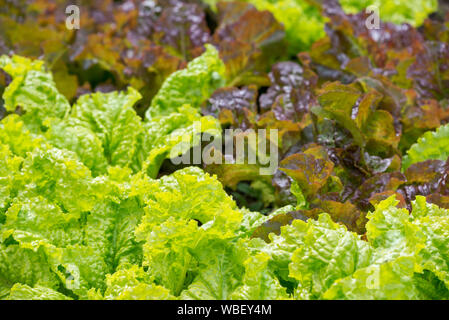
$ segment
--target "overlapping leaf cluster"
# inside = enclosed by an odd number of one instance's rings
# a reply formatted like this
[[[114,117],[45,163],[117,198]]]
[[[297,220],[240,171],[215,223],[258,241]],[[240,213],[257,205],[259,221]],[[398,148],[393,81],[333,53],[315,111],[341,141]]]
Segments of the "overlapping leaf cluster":
[[[0,50],[7,54],[0,57],[0,84],[4,114],[0,127],[0,299],[449,299],[449,112],[447,108],[448,21],[440,17],[425,20],[422,27],[381,22],[380,29],[366,29],[367,12],[356,13],[370,4],[385,6],[384,20],[419,25],[436,7],[435,1],[421,1],[405,12],[387,5],[387,1],[330,1],[131,1],[81,2],[83,28],[74,32],[65,28],[64,1],[9,1],[6,13],[0,11]],[[202,137],[220,138],[224,129],[255,129],[279,130],[279,141],[267,141],[279,153],[280,169],[273,175],[260,175],[261,164],[217,164],[175,165],[169,160],[187,154],[202,143]],[[37,30],[41,39],[27,36]],[[43,56],[45,61],[24,58]]]
[[[194,134],[174,120],[179,111],[193,113],[198,109],[185,104],[166,115],[172,96],[166,94],[196,73],[200,92],[208,92],[210,75],[224,70],[214,71],[215,66],[223,66],[214,47],[207,45],[207,51],[184,70],[173,74],[164,84],[156,103],[151,109],[154,113],[143,123],[131,108],[140,96],[134,91],[82,95],[72,107],[56,89],[51,74],[46,71],[42,63],[17,56],[0,58],[1,66],[14,79],[3,94],[7,111],[23,105],[24,115],[11,114],[2,120],[0,130],[2,172],[1,176],[0,245],[0,299],[336,299],[374,298],[379,299],[449,299],[449,244],[446,237],[449,227],[449,211],[428,203],[423,196],[417,197],[411,212],[397,207],[398,203],[394,196],[383,201],[367,216],[366,239],[335,222],[325,212],[308,221],[299,214],[291,225],[282,227],[281,235],[271,234],[267,242],[254,236],[264,223],[290,213],[295,207],[288,206],[267,216],[238,207],[217,179],[196,167],[185,168],[156,180],[148,176],[158,165],[157,157],[151,156],[156,147],[149,148],[147,159],[140,168],[134,157],[147,150],[138,144],[149,140],[158,125],[160,136],[166,123],[175,126],[185,135]],[[298,198],[298,206],[306,206],[310,195],[318,191],[334,167],[325,159],[316,159],[311,152],[290,157],[286,170],[297,181],[292,191]],[[316,172],[306,194],[303,182],[307,173],[295,170],[298,165],[308,165]],[[185,91],[187,98],[203,100],[195,87]],[[204,121],[214,123],[213,117],[203,117]]]
[[[205,4],[200,1],[165,0],[157,1],[128,0],[124,1],[79,1],[75,3],[64,0],[43,1],[39,0],[27,1],[7,1],[7,5],[0,12],[0,54],[13,53],[35,58],[43,57],[53,74],[58,89],[71,101],[85,93],[100,91],[107,92],[132,86],[142,94],[143,98],[136,107],[140,115],[144,114],[146,109],[166,78],[173,72],[184,68],[186,64],[204,52],[204,44],[212,42],[218,46],[222,57],[226,64],[230,82],[237,85],[256,81],[262,84],[268,84],[267,76],[272,60],[283,54],[284,27],[268,12],[262,12],[248,4],[229,5],[223,3],[218,12],[214,12]],[[80,29],[68,29],[66,8],[70,5],[77,5],[80,11]],[[8,79],[0,79],[0,92]]]
[[[216,116],[225,127],[248,129],[279,129],[281,168],[270,180],[256,174],[258,168],[253,166],[210,166],[207,171],[217,174],[222,182],[233,190],[233,194],[249,194],[242,185],[247,185],[260,199],[259,206],[278,207],[298,201],[301,216],[315,217],[322,212],[328,212],[334,220],[344,223],[353,231],[364,233],[367,213],[376,203],[394,194],[409,208],[416,195],[426,196],[428,200],[447,208],[447,138],[445,125],[449,119],[445,89],[447,30],[446,23],[428,19],[420,30],[411,26],[382,22],[379,30],[367,28],[365,24],[369,16],[366,12],[347,15],[336,1],[323,1],[321,8],[329,21],[326,25],[327,36],[314,43],[309,51],[297,54],[298,62],[288,61],[274,64],[270,75],[271,86],[261,92],[251,86],[220,89],[208,101],[203,112]],[[265,239],[274,227],[279,233],[279,225],[291,222],[298,212],[291,212],[281,220],[269,222],[258,232]]]

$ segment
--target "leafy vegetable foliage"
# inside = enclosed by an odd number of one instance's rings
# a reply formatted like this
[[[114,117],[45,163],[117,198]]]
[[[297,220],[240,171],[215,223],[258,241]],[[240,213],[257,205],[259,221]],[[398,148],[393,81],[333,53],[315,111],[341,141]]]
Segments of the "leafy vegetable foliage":
[[[445,160],[449,158],[449,124],[441,127],[435,132],[428,132],[420,138],[416,144],[415,144],[408,150],[407,155],[404,159],[403,166],[406,170],[410,165],[427,160],[433,159],[434,160]]]
[[[445,299],[449,299],[449,231],[448,66],[449,31],[446,18],[424,20],[436,7],[436,0],[408,2],[401,10],[386,1],[298,1],[294,0],[202,1],[87,1],[82,14],[83,28],[76,32],[65,29],[64,1],[51,0],[51,10],[45,10],[49,1],[34,0],[23,4],[9,2],[6,16],[0,7],[0,52],[7,54],[0,57],[0,89],[2,93],[0,131],[0,299]],[[195,168],[169,161],[188,155],[207,138],[221,138],[224,129],[242,129],[237,137],[244,138],[250,129],[278,130],[278,141],[266,141],[271,148],[263,157],[277,151],[280,165],[273,175],[260,175],[261,164],[208,164],[194,161]],[[381,29],[366,29],[366,6],[381,5]],[[224,159],[236,160],[233,154],[218,154]],[[45,61],[30,59],[43,56]]]

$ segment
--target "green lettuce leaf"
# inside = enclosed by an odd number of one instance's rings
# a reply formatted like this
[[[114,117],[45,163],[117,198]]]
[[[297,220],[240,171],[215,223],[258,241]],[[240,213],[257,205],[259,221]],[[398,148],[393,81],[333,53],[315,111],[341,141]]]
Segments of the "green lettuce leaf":
[[[407,155],[404,156],[402,166],[404,171],[409,168],[413,164],[429,160],[439,160],[446,161],[449,157],[449,125],[442,126],[434,132],[427,132],[407,151]]]
[[[366,240],[362,240],[360,236],[347,230],[345,226],[333,222],[328,214],[320,214],[317,220],[310,219],[306,222],[299,220],[293,220],[292,224],[282,227],[280,235],[271,234],[269,244],[257,238],[250,240],[246,246],[254,256],[262,252],[267,258],[267,269],[274,274],[283,286],[293,291],[296,299],[428,299],[434,297],[438,299],[448,299],[447,271],[447,243],[444,239],[448,229],[449,211],[427,203],[424,197],[418,197],[414,203],[412,212],[396,207],[399,203],[394,196],[379,203],[374,211],[368,214]]]
[[[83,237],[83,231],[80,225],[79,214],[63,213],[57,206],[50,204],[47,199],[41,198],[20,200],[13,204],[6,213],[6,223],[1,227],[2,234],[1,241],[6,244],[10,242],[19,244],[7,247],[16,250],[11,253],[5,250],[6,259],[34,259],[37,267],[47,271],[49,277],[58,279],[59,285],[70,291],[80,298],[87,298],[87,291],[91,288],[101,288],[106,269],[106,265],[98,250],[82,245]],[[31,285],[37,284],[25,279],[20,279],[15,282]]]
[[[25,284],[33,287],[37,285],[55,289],[59,288],[59,281],[57,277],[52,271],[48,263],[46,255],[42,247],[35,251],[28,249],[21,248],[16,244],[7,245],[5,244],[0,244],[0,299],[5,298],[9,295],[12,287],[17,283]]]
[[[443,284],[447,284],[447,274],[443,270],[447,264],[447,247],[441,237],[448,229],[447,221],[449,217],[449,212],[427,203],[424,197],[417,197],[410,215],[405,209],[400,209],[395,206],[399,203],[392,197],[382,202],[376,207],[376,211],[367,216],[370,220],[367,225],[367,237],[374,250],[370,266],[358,270],[352,275],[336,282],[322,297],[329,299],[425,299],[431,296],[438,296],[439,300],[449,298]]]
[[[40,195],[59,205],[64,210],[72,212],[85,212],[91,210],[96,202],[97,196],[102,195],[101,190],[96,189],[89,169],[80,162],[75,154],[69,151],[53,148],[46,148],[42,149],[35,149],[24,161],[22,171],[24,172],[23,179],[26,187],[21,190],[19,196],[27,197]]]
[[[143,222],[163,222],[170,218],[189,220],[193,219],[200,222],[204,228],[210,229],[214,229],[223,234],[231,234],[239,228],[242,218],[242,214],[233,199],[227,195],[222,186],[215,176],[211,176],[200,169],[196,167],[188,167],[156,181],[151,196]],[[139,230],[143,232],[145,229]]]
[[[47,260],[54,273],[56,273],[64,288],[71,291],[80,299],[88,299],[88,291],[92,288],[104,289],[104,279],[107,272],[107,265],[98,251],[94,249],[80,244],[72,245],[62,248],[57,248],[51,245],[43,244],[44,249],[46,253]]]
[[[282,226],[280,236],[273,233],[269,233],[269,242],[268,244],[264,241],[258,238],[251,239],[247,244],[247,245],[254,254],[260,252],[267,253],[270,257],[269,266],[279,279],[286,283],[291,282],[295,282],[294,286],[297,286],[297,282],[294,278],[289,276],[289,265],[291,262],[293,254],[297,248],[302,246],[306,230],[306,224],[300,223],[293,223],[290,225]]]
[[[19,284],[15,284],[11,289],[10,294],[7,299],[10,300],[72,300],[71,298],[60,293],[52,289],[40,286],[32,287],[25,285]]]
[[[287,39],[289,43],[289,54],[296,55],[301,51],[306,50],[316,41],[325,35],[324,30],[325,21],[321,15],[319,7],[307,1],[293,0],[243,0],[253,5],[259,10],[262,11],[266,10],[272,13],[276,20],[283,24],[285,29]],[[206,0],[205,2],[209,4],[214,10],[216,5],[221,0]]]
[[[157,181],[150,187],[151,193],[141,224],[137,227],[135,232],[138,241],[143,241],[144,260],[143,265],[147,266],[149,271],[155,278],[155,282],[169,289],[172,294],[178,296],[191,280],[192,272],[196,268],[197,262],[192,255],[202,241],[214,241],[214,239],[227,239],[232,238],[239,227],[242,219],[242,214],[237,208],[235,203],[226,193],[216,178],[208,175],[200,169],[193,167],[178,171]]]
[[[442,209],[432,204],[426,203],[425,197],[417,197],[416,201],[413,204],[413,208],[412,215],[415,220],[415,225],[417,225],[425,235],[426,239],[425,247],[419,252],[419,255],[422,260],[420,262],[423,268],[430,271],[449,288],[449,274],[448,270],[449,262],[449,245],[446,240],[446,236],[449,231],[449,214],[448,210]]]
[[[219,57],[219,53],[215,47],[211,45],[206,45],[206,52],[202,55],[189,63],[186,69],[175,72],[166,79],[158,93],[153,99],[150,107],[146,113],[146,119],[150,120],[154,117],[168,115],[173,112],[177,112],[179,108],[186,104],[190,104],[194,108],[199,109],[202,103],[217,89],[225,85],[225,81],[224,77],[225,71],[225,66]]]
[[[359,12],[370,6],[374,6],[378,8],[380,12],[380,18],[384,21],[392,22],[397,24],[408,23],[414,26],[420,26],[431,12],[432,13],[438,10],[438,0],[417,0],[407,1],[401,0],[393,2],[386,0],[340,0],[340,3],[346,13],[354,14]]]
[[[89,294],[91,298],[96,300],[100,299],[111,300],[170,300],[175,299],[168,290],[163,287],[154,284],[151,279],[148,273],[146,273],[143,269],[133,265],[131,268],[120,270],[111,275],[107,275],[106,282],[107,288],[104,294],[104,296],[92,290]]]
[[[202,138],[202,134],[208,135],[214,139],[221,139],[221,127],[219,121],[211,116],[201,117],[199,111],[187,105],[179,108],[177,112],[173,112],[169,115],[165,116],[157,116],[144,123],[144,132],[140,137],[134,160],[134,169],[137,170],[143,168],[150,177],[155,178],[164,160],[168,159],[172,159],[185,154],[191,149],[201,145]],[[187,160],[191,161],[190,154]]]
[[[27,113],[25,117],[30,126],[38,128],[46,118],[65,118],[68,114],[70,110],[70,105],[68,101],[57,89],[51,73],[45,72],[42,61],[32,61],[26,58],[18,56],[14,56],[11,58],[3,55],[0,59],[0,69],[4,69],[14,79],[11,83],[5,90],[3,94],[3,98],[5,102],[5,107],[7,111],[14,111],[18,106],[24,109]]]
[[[415,269],[415,261],[413,257],[399,257],[397,259],[380,264],[357,270],[352,276],[337,281],[328,291],[324,293],[323,298],[328,299],[338,299],[367,300],[375,299],[378,300],[407,300],[420,298],[419,292],[414,284],[413,277]]]
[[[286,32],[286,36],[289,43],[289,53],[295,55],[302,51],[307,49],[317,40],[324,37],[324,20],[318,8],[306,1],[290,0],[283,0],[279,1],[273,0],[247,0],[251,3],[259,10],[268,10],[274,15],[276,19],[284,25]]]
[[[190,275],[196,264],[191,254],[191,250],[195,249],[201,239],[207,236],[207,232],[203,229],[199,227],[196,221],[176,220],[172,218],[165,222],[158,224],[147,224],[144,217],[143,224],[136,231],[138,239],[145,237],[141,230],[144,226],[147,231],[143,247],[144,257],[143,265],[147,267],[149,271],[154,277],[156,283],[161,285],[170,290],[171,294],[178,296],[185,287],[185,284],[191,281]]]
[[[139,224],[144,212],[137,198],[130,197],[123,199],[119,202],[107,200],[97,203],[88,216],[84,230],[85,242],[88,246],[95,248],[102,254],[108,266],[109,272],[113,272],[122,265],[129,264],[140,264],[142,260],[142,245],[135,239],[134,232],[135,228]]]
[[[0,225],[4,219],[3,215],[7,208],[13,200],[18,193],[20,188],[20,169],[23,163],[23,158],[18,157],[14,156],[7,145],[1,144],[0,147]]]
[[[181,295],[181,299],[212,300],[223,300],[230,299],[233,293],[238,287],[242,280],[242,275],[245,271],[243,264],[246,256],[246,252],[238,247],[220,239],[208,240],[204,241],[193,250],[191,252],[193,256],[198,263],[197,275],[195,279]],[[245,288],[240,289],[245,291]]]
[[[6,213],[6,220],[2,228],[3,232],[0,237],[5,241],[10,235],[17,241],[30,243],[31,248],[43,241],[47,241],[59,247],[65,247],[82,241],[83,236],[80,223],[80,217],[79,213],[64,213],[58,206],[53,204],[41,196],[23,199],[16,198]]]
[[[48,125],[49,129],[45,134],[46,140],[52,145],[58,148],[72,151],[78,156],[79,160],[91,170],[93,175],[96,176],[105,173],[108,165],[103,147],[103,141],[82,121],[76,118],[70,118],[63,120],[54,120],[46,122],[46,125]]]
[[[141,99],[141,95],[134,89],[130,87],[127,92],[97,93],[81,96],[73,107],[71,117],[77,118],[99,138],[102,143],[105,158],[110,165],[126,167],[130,165],[137,146],[137,137],[142,130],[142,122],[133,108],[134,104]],[[98,153],[101,150],[95,140],[91,147]],[[72,134],[69,130],[66,135]]]
[[[307,293],[312,298],[316,298],[320,297],[320,293],[325,291],[337,280],[352,274],[356,270],[368,265],[372,254],[372,250],[367,243],[361,240],[359,236],[354,233],[348,232],[345,227],[331,221],[330,215],[324,214],[319,217],[318,221],[310,220],[306,223],[299,220],[294,220],[293,225],[298,228],[304,228],[304,238],[302,239],[303,245],[296,250],[293,254],[290,266],[290,276],[300,281],[302,291],[307,289]]]
[[[3,145],[7,145],[13,154],[20,157],[25,158],[28,152],[32,152],[36,148],[41,147],[45,145],[45,140],[41,137],[30,132],[27,128],[22,118],[15,114],[11,114],[4,118],[0,123],[0,143]]]
[[[249,258],[244,262],[245,270],[245,274],[243,278],[243,285],[236,290],[231,296],[231,299],[238,300],[272,300],[287,299],[288,297],[286,292],[286,288],[282,287],[273,272],[268,266],[270,257],[267,253],[260,253]]]

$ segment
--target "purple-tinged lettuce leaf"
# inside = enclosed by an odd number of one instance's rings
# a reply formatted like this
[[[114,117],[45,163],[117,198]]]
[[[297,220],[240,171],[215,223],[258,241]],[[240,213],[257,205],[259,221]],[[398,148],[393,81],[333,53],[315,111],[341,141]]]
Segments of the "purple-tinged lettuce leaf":
[[[244,9],[241,4],[237,2],[220,2],[218,6],[218,15],[222,20],[215,32],[213,38],[213,42],[217,47],[220,52],[220,56],[226,66],[226,72],[227,84],[230,86],[238,86],[254,84],[260,86],[268,84],[267,72],[272,62],[283,54],[284,40],[285,33],[283,27],[273,16],[269,11],[259,11],[249,4]],[[228,18],[232,15],[232,19]]]

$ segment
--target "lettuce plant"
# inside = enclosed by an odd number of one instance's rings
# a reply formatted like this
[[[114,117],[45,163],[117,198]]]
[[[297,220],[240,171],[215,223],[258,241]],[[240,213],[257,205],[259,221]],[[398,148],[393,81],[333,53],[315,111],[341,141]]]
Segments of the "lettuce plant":
[[[340,0],[340,3],[345,12],[350,13],[357,13],[370,6],[374,6],[378,8],[380,17],[382,20],[392,22],[397,24],[408,23],[414,26],[420,26],[428,16],[429,14],[437,11],[438,7],[438,1],[434,0],[396,1],[392,2],[387,0]]]
[[[436,9],[436,1],[410,1],[402,8],[383,1],[301,1],[297,0],[197,1],[169,0],[86,3],[86,19],[82,32],[66,34],[64,24],[47,13],[34,12],[46,1],[34,0],[18,5],[17,17],[0,14],[0,54],[0,91],[0,299],[112,300],[119,299],[209,299],[242,300],[307,299],[449,299],[449,153],[448,144],[449,30],[447,22],[425,16]],[[260,164],[178,164],[172,159],[191,154],[191,148],[200,147],[202,136],[219,141],[226,129],[278,130],[278,141],[269,141],[279,156],[280,168],[272,175],[260,176]],[[379,30],[366,30],[366,5],[378,5],[382,19],[396,23],[381,21]],[[27,35],[34,29],[47,36],[30,39]],[[235,153],[227,153],[222,159],[233,158]],[[62,8],[55,0],[55,12]]]
[[[266,10],[272,13],[277,20],[282,23],[285,29],[287,40],[289,44],[289,53],[293,55],[310,47],[312,43],[324,36],[324,25],[325,19],[321,16],[319,6],[313,5],[312,2],[293,0],[283,0],[279,1],[273,0],[245,0],[242,2],[247,2],[262,11]],[[215,10],[217,3],[221,2],[230,1],[230,0],[221,1],[217,0],[205,0],[207,4],[211,5]]]
[[[295,210],[293,206],[282,208],[267,216],[238,207],[217,178],[196,167],[188,167],[155,180],[162,160],[180,136],[197,134],[191,125],[196,120],[204,121],[206,130],[220,128],[213,117],[202,117],[197,113],[200,102],[209,96],[218,76],[209,72],[222,63],[210,45],[206,52],[182,72],[173,74],[161,91],[148,119],[142,122],[132,107],[141,96],[131,88],[124,92],[96,93],[82,96],[71,106],[56,89],[52,76],[41,63],[17,56],[0,58],[1,67],[12,76],[12,81],[4,93],[5,106],[11,113],[0,122],[0,299],[337,299],[373,298],[378,299],[449,299],[449,242],[446,236],[449,225],[449,211],[428,203],[424,197],[416,197],[411,212],[399,206],[394,196],[382,201],[367,216],[366,239],[333,221],[330,215],[321,212],[314,220],[298,215],[278,233],[272,233],[264,241],[254,232],[274,219],[281,219]],[[288,159],[285,171],[295,177],[294,194],[298,196],[297,210],[307,209],[309,200],[331,179],[332,164],[309,154]],[[172,100],[184,98],[165,94],[193,76],[198,86],[184,87],[186,100],[198,102],[191,106]],[[318,171],[311,187],[307,188],[308,172],[296,171],[304,162],[310,172]]]
[[[253,5],[259,10],[268,10],[284,25],[289,46],[289,53],[296,54],[301,51],[309,49],[314,42],[325,36],[324,27],[327,20],[320,12],[321,8],[326,8],[333,5],[333,1],[325,1],[283,0],[243,0]],[[414,26],[420,26],[430,13],[437,11],[438,7],[438,0],[397,1],[379,0],[340,0],[339,3],[344,12],[350,14],[356,14],[372,6],[379,8],[379,14],[382,21],[392,22],[397,24],[408,23]],[[204,1],[214,8],[219,1],[215,0]]]
[[[413,164],[421,162],[427,160],[446,160],[449,156],[449,125],[444,125],[439,128],[434,132],[427,132],[408,150],[406,155],[403,160],[403,169],[405,170]]]

